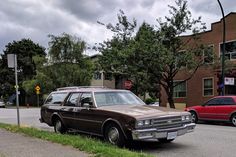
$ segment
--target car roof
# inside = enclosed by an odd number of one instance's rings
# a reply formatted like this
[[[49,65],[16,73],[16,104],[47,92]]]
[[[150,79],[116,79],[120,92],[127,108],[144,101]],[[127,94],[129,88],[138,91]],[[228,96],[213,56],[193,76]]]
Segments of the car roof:
[[[212,98],[233,98],[236,103],[236,95],[226,95],[224,96],[216,96]]]
[[[128,92],[128,90],[118,89],[112,89],[104,87],[98,86],[99,87],[93,86],[75,86],[71,87],[65,87],[57,88],[57,90],[52,92],[53,93],[62,93],[77,92],[114,92],[121,91],[125,92],[124,91]]]

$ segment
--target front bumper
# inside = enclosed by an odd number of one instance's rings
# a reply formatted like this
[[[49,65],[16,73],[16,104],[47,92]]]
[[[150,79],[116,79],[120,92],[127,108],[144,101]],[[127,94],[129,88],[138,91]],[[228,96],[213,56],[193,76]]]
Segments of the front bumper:
[[[151,128],[145,129],[133,130],[132,132],[132,136],[133,140],[141,140],[158,139],[164,139],[162,138],[172,139],[177,138],[175,137],[180,136],[190,132],[193,132],[196,125],[195,123],[191,123],[189,124],[184,124],[183,126],[179,127],[164,129]]]

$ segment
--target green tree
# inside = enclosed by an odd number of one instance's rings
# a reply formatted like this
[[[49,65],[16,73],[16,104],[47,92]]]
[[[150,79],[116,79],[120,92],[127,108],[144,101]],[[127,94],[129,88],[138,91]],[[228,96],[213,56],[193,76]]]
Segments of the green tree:
[[[194,74],[201,65],[202,65],[203,61],[202,55],[204,46],[197,43],[200,43],[199,38],[197,38],[197,34],[205,29],[205,25],[201,22],[201,18],[195,19],[191,18],[191,12],[187,9],[187,0],[176,0],[176,6],[169,6],[170,17],[165,16],[165,22],[159,21],[159,25],[158,32],[159,40],[162,45],[160,48],[159,53],[158,64],[161,65],[161,79],[160,83],[164,89],[168,97],[168,101],[171,108],[175,108],[174,104],[173,95],[174,87],[181,83],[191,79]],[[183,66],[185,71],[189,73],[187,78],[181,82],[175,84],[174,79],[177,73],[183,70]],[[185,40],[181,35],[189,31],[192,31],[192,36],[191,40]],[[193,41],[190,45],[190,41]]]
[[[33,59],[34,56],[38,56],[45,57],[46,55],[45,50],[46,49],[41,46],[33,42],[32,40],[28,39],[23,39],[19,41],[13,41],[12,43],[8,43],[5,47],[6,47],[3,54],[1,55],[0,68],[0,88],[4,97],[7,97],[13,93],[15,89],[14,88],[15,82],[14,71],[13,69],[9,69],[7,63],[7,54],[15,54],[17,55],[18,73],[18,79],[20,87],[20,90],[23,81],[32,79],[36,74],[36,65]]]
[[[106,25],[100,22],[99,23],[105,26],[109,30],[113,32],[113,36],[112,39],[109,39],[100,44],[97,48],[101,53],[102,54],[99,59],[99,63],[102,69],[106,72],[111,73],[116,76],[120,76],[120,75],[125,78],[130,79],[133,81],[135,88],[135,93],[139,95],[139,82],[136,69],[133,64],[135,63],[136,65],[135,61],[140,57],[136,54],[136,58],[132,58],[132,60],[130,60],[132,56],[131,56],[134,50],[134,46],[135,42],[134,40],[136,24],[136,20],[129,21],[127,17],[121,9],[117,15],[118,21],[115,25],[110,23]],[[141,72],[139,74],[140,76],[144,76],[145,74]]]
[[[159,83],[160,77],[157,77],[160,72],[160,66],[155,63],[158,61],[159,55],[158,50],[159,50],[157,34],[153,27],[148,24],[144,22],[140,27],[135,36],[134,41],[132,45],[132,51],[129,55],[129,65],[132,78],[134,79],[136,83],[137,91],[139,91],[135,93],[142,93],[144,96],[147,91],[153,98],[159,98],[159,91],[160,93]],[[156,74],[154,78],[152,74],[149,73],[153,73],[155,72]],[[155,68],[154,68],[153,64],[154,62],[155,64]]]
[[[107,72],[111,72],[115,75],[121,75],[133,81],[134,86],[132,90],[137,94],[140,95],[140,94],[145,96],[145,93],[148,92],[154,97],[159,97],[158,93],[160,89],[158,81],[161,80],[157,77],[151,77],[154,75],[149,75],[150,71],[151,73],[150,68],[154,68],[152,66],[153,62],[158,60],[157,56],[160,55],[157,53],[158,47],[158,41],[157,34],[153,27],[148,24],[144,22],[135,34],[136,23],[136,19],[130,22],[124,12],[120,11],[118,15],[118,21],[115,25],[109,24],[105,25],[105,26],[114,33],[113,38],[102,43],[100,43],[100,47],[98,49],[102,54],[100,57],[99,61],[101,68]],[[160,73],[158,65],[154,69],[156,73]]]
[[[86,43],[80,39],[74,36],[69,35],[69,34],[64,33],[60,36],[57,36],[49,35],[50,39],[51,39],[49,43],[49,60],[48,64],[44,67],[43,72],[46,76],[53,80],[53,88],[55,88],[65,86],[88,85],[89,85],[92,77],[93,65],[92,63],[86,55],[84,55],[84,51],[86,50]]]

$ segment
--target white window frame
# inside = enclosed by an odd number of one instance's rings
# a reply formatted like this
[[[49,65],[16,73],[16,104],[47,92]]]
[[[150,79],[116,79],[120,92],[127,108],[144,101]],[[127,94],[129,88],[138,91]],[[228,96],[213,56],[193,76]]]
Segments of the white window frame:
[[[173,98],[186,98],[187,96],[187,81],[181,80],[174,80],[174,82],[178,82],[185,81],[182,83],[185,83],[185,91],[186,95],[183,97],[175,97],[175,93],[174,95],[175,92],[175,89],[173,89]],[[174,86],[174,88],[175,88],[175,87]]]
[[[221,56],[221,44],[223,44],[223,42],[220,42],[219,45],[219,59]],[[226,43],[224,44],[232,42],[236,42],[236,40],[229,40],[224,42]],[[230,54],[230,61],[236,61],[236,59],[231,59],[231,52]],[[236,51],[233,52],[236,53]]]
[[[202,96],[205,97],[209,97],[214,96],[214,77],[204,77],[206,78],[202,78]],[[207,79],[211,79],[212,81],[212,95],[205,95],[205,93],[204,90],[205,92],[204,85],[204,80],[206,80]]]

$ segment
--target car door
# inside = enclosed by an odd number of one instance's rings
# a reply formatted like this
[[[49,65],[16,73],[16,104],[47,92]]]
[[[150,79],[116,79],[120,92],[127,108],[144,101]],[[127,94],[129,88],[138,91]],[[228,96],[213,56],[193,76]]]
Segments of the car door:
[[[230,116],[230,115],[234,110],[233,106],[235,105],[234,99],[230,97],[224,97],[220,98],[220,105],[215,106],[215,113],[216,113],[214,117],[217,120],[229,120]]]
[[[74,128],[75,130],[75,119],[74,121],[75,107],[76,107],[78,103],[78,99],[80,95],[81,94],[76,92],[74,93],[70,93],[60,110],[60,114],[62,118],[65,125],[69,128]]]
[[[99,121],[97,115],[97,110],[94,104],[93,99],[92,92],[84,92],[80,94],[82,95],[81,96],[79,101],[79,105],[76,110],[75,114],[76,126],[78,130],[83,132],[95,134],[101,134],[101,129],[102,121]]]
[[[213,98],[203,105],[201,111],[199,113],[199,117],[200,119],[204,119],[209,120],[216,119],[217,115],[216,110],[216,106],[220,105],[220,98]]]

